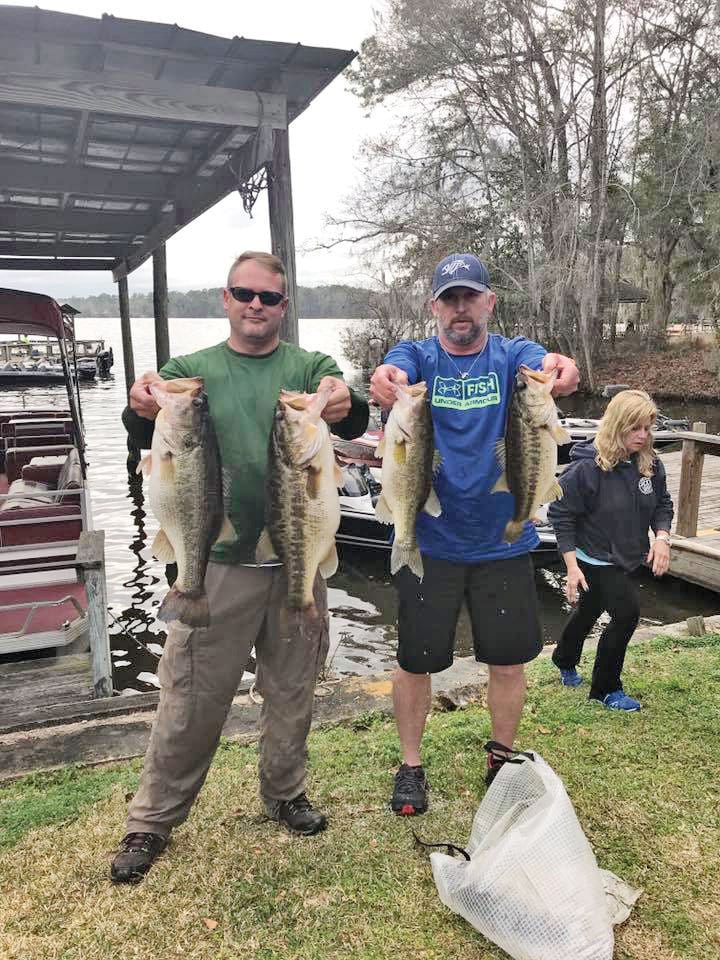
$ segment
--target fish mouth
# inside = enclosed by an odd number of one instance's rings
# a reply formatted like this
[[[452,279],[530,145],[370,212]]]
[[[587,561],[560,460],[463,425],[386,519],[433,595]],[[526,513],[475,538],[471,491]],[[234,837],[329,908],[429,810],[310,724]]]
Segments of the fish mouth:
[[[518,371],[518,375],[522,382],[526,383],[531,380],[536,383],[544,385],[557,376],[557,372],[553,371],[549,374],[539,370],[534,370],[522,364]]]

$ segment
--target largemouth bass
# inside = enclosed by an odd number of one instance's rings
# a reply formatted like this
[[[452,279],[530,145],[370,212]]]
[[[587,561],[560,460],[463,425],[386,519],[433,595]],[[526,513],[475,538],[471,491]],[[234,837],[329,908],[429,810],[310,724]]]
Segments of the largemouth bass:
[[[571,442],[570,434],[559,424],[555,402],[551,395],[558,371],[547,374],[521,365],[518,372],[518,384],[511,401],[505,438],[499,441],[496,448],[498,460],[504,471],[491,492],[511,492],[515,500],[514,514],[504,530],[504,541],[511,543],[518,539],[527,520],[533,518],[541,504],[562,498],[562,490],[556,478],[558,445]]]
[[[178,578],[160,605],[157,617],[166,622],[178,620],[192,627],[209,626],[210,618],[204,580],[211,547],[217,541],[236,540],[236,534],[224,513],[220,454],[206,396],[202,393],[203,381],[199,378],[180,378],[150,385],[150,392],[160,407],[155,423],[151,452],[137,467],[149,477],[148,494],[151,507],[161,526],[153,542],[152,553],[164,563],[177,562]]]
[[[422,510],[435,518],[441,515],[441,505],[432,486],[434,447],[432,420],[427,401],[427,387],[424,381],[410,386],[396,385],[397,399],[391,410],[382,439],[377,448],[378,456],[382,457],[381,479],[382,491],[375,508],[376,517],[381,523],[394,524],[395,529],[391,557],[391,573],[395,574],[405,564],[421,581],[424,574],[422,559],[416,540],[417,513]]]
[[[335,461],[328,427],[321,415],[331,393],[329,388],[315,394],[281,391],[270,438],[266,491],[265,517],[266,527],[257,545],[256,557],[259,563],[276,556],[284,563],[288,585],[288,607],[314,618],[317,612],[313,596],[313,586],[318,570],[325,579],[335,573],[338,563],[335,537],[340,521],[340,504],[337,486],[342,482],[341,472]]]

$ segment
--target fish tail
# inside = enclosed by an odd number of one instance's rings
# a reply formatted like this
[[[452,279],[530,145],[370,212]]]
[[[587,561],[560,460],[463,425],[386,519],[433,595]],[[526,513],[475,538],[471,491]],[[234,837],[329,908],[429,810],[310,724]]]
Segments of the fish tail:
[[[391,574],[394,574],[404,566],[408,566],[418,579],[422,581],[424,574],[424,569],[421,555],[417,544],[413,542],[408,543],[395,540],[392,547],[391,558]]]
[[[511,520],[506,525],[503,538],[506,543],[513,543],[517,541],[524,529],[525,521],[519,521]]]
[[[207,595],[203,589],[186,592],[182,592],[173,586],[163,600],[157,614],[158,618],[164,622],[169,622],[177,620],[191,627],[207,627],[210,622],[209,607]]]

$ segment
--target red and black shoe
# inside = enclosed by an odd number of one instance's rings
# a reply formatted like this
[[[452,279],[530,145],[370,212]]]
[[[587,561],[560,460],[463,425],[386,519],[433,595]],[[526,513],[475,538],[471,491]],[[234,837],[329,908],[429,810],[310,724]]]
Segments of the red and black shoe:
[[[517,755],[516,752],[500,743],[495,741],[490,741],[484,744],[484,749],[487,753],[487,771],[485,777],[486,786],[490,786],[501,768],[508,760]]]
[[[422,766],[410,766],[403,763],[400,767],[395,776],[393,795],[390,802],[391,809],[397,814],[409,816],[425,813],[428,807],[428,794],[430,787]]]

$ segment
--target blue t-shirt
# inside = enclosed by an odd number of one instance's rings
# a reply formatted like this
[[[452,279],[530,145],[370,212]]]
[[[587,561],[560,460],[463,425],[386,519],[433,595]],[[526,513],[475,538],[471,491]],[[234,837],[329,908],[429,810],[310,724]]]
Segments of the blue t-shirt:
[[[395,365],[407,373],[409,384],[426,381],[430,398],[435,446],[440,455],[440,465],[432,482],[443,509],[441,516],[434,518],[423,512],[418,513],[417,538],[421,551],[431,557],[462,563],[475,563],[520,555],[534,549],[540,539],[529,521],[519,539],[511,545],[502,541],[503,532],[514,511],[514,498],[510,493],[490,493],[501,472],[495,453],[496,441],[504,436],[508,408],[518,368],[522,363],[533,369],[540,369],[546,350],[538,344],[521,337],[510,339],[491,333],[482,353],[447,358],[436,336],[420,342],[401,341],[388,352],[384,362]],[[470,373],[466,380],[459,377],[458,371]]]

